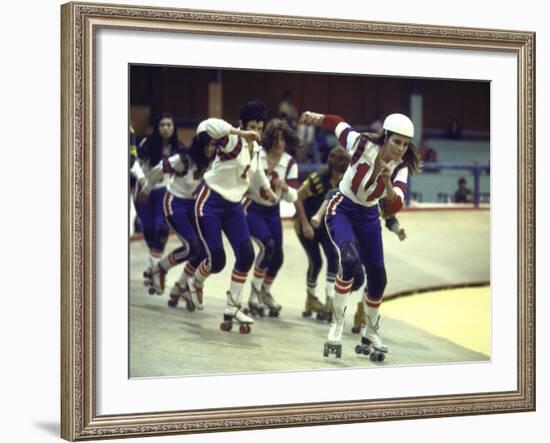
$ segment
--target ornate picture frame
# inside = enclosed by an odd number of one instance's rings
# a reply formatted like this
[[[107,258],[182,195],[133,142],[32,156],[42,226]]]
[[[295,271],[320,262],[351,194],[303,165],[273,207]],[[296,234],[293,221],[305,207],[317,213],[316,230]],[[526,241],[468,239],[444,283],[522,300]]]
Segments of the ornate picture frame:
[[[62,161],[61,196],[62,282],[62,348],[61,437],[71,441],[99,438],[177,434],[405,419],[530,411],[535,410],[535,34],[530,32],[446,27],[268,15],[82,3],[64,4],[61,9],[62,25],[62,112],[61,117]],[[222,36],[226,38],[247,37],[339,43],[373,44],[440,49],[465,49],[511,53],[517,57],[517,162],[517,390],[344,401],[318,402],[136,413],[129,411],[115,415],[97,415],[96,356],[96,254],[97,249],[96,216],[97,207],[96,130],[96,32],[101,29]]]

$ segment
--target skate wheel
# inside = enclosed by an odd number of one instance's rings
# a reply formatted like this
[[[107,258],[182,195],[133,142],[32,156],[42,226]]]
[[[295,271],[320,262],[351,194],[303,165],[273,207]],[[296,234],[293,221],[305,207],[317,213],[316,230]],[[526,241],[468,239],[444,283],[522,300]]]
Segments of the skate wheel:
[[[328,357],[329,355],[329,346],[327,342],[326,344],[325,342],[324,347],[323,353],[324,357]]]
[[[302,315],[304,318],[308,318],[311,317],[312,313],[311,311],[304,311],[303,310]]]
[[[383,362],[385,359],[385,354],[383,353],[379,353],[381,354],[378,354],[377,358],[378,362]]]
[[[275,318],[279,316],[279,311],[277,310],[270,310],[269,313],[269,317]]]
[[[249,324],[241,324],[239,330],[240,333],[243,334],[248,334],[251,332],[251,328]]]
[[[223,321],[220,325],[220,329],[225,332],[227,332],[231,331],[232,327],[232,323]]]
[[[341,346],[339,346],[335,348],[336,359],[337,358],[341,358],[342,354],[342,350]]]
[[[150,287],[148,290],[149,295],[155,295],[156,291],[154,288]]]
[[[376,362],[377,361],[377,357],[375,352],[374,352],[370,354],[370,359],[372,362]]]
[[[178,304],[178,299],[176,299],[170,298],[167,303],[169,307],[176,308]]]
[[[248,315],[252,314],[250,315],[254,315],[252,311],[250,309],[246,308],[244,308],[243,311],[244,314]]]
[[[356,345],[355,348],[355,353],[357,354],[361,354],[363,353],[363,349],[361,345]]]
[[[358,334],[359,333],[361,328],[358,326],[354,326],[351,328],[351,332],[354,334]]]
[[[146,279],[150,279],[151,277],[151,276],[150,272],[146,271],[143,272],[143,277]]]
[[[265,313],[263,309],[259,309],[261,310],[258,310],[258,313],[259,317],[263,318],[265,315]]]

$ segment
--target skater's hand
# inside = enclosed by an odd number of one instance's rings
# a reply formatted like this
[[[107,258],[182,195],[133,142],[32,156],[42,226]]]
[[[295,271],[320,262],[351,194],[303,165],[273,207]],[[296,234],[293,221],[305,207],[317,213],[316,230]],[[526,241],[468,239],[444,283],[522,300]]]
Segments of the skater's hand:
[[[324,114],[316,113],[309,111],[305,111],[301,116],[299,120],[300,124],[317,126],[321,126],[322,122],[324,118]]]
[[[302,224],[302,230],[303,234],[306,239],[313,239],[314,235],[314,230],[310,223],[308,222],[306,222]]]
[[[398,237],[400,241],[406,240],[407,236],[404,229],[401,229],[398,233]]]
[[[138,204],[142,205],[146,204],[149,196],[149,193],[142,191],[141,191],[137,193],[135,200]]]
[[[382,178],[386,183],[390,182],[391,184],[391,172],[386,162],[382,160],[378,161],[379,166],[381,169],[380,175]]]
[[[322,217],[317,217],[317,215],[314,215],[311,219],[311,225],[316,229],[318,229],[320,226],[322,222]]]
[[[270,188],[265,192],[267,193],[268,201],[271,203],[276,203],[277,199],[277,196],[274,191]]]
[[[288,192],[289,187],[285,180],[281,178],[278,178],[273,180],[272,179],[272,183],[275,188],[276,189],[280,189],[284,192]]]
[[[240,136],[244,138],[247,142],[249,145],[255,141],[259,141],[261,139],[260,138],[259,134],[255,131],[247,130],[249,131],[240,131]]]

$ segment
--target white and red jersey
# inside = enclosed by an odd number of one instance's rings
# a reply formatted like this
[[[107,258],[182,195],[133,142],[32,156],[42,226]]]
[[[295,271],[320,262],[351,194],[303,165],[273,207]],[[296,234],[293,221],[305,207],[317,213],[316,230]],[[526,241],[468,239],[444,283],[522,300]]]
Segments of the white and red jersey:
[[[251,177],[250,183],[246,197],[256,203],[266,206],[275,206],[281,199],[293,203],[297,198],[297,189],[300,185],[298,179],[298,165],[292,156],[288,153],[284,152],[276,166],[269,172],[268,167],[267,152],[263,148],[259,154],[259,163],[270,183],[271,188],[277,195],[277,202],[269,202],[266,189],[258,176]],[[289,187],[288,191],[284,192],[279,188],[275,189],[273,181],[280,178],[283,179]]]
[[[232,202],[240,202],[248,188],[252,177],[257,177],[258,183],[267,188],[270,184],[263,170],[259,165],[259,154],[262,148],[254,141],[251,155],[247,142],[239,136],[230,133],[232,126],[228,123],[221,119],[209,118],[206,130],[211,137],[219,140],[216,156],[211,167],[204,175],[206,184],[225,199]]]
[[[147,137],[144,137],[140,143],[137,149],[138,157],[132,166],[130,170],[131,174],[135,176],[139,181],[142,177],[148,179],[150,174],[151,170],[157,166],[156,164],[151,164],[150,160],[147,156],[139,155],[143,152],[147,142]],[[160,181],[156,180],[156,176],[154,180],[156,189],[167,185],[169,181],[169,174],[165,173],[163,179]],[[172,148],[169,144],[163,151],[163,159],[167,158],[176,148]]]
[[[202,174],[193,160],[186,152],[181,152],[163,160],[162,165],[163,171],[170,174],[171,178],[167,186],[167,190],[176,197],[184,199],[194,199],[197,191],[202,179]]]
[[[376,158],[380,150],[380,146],[372,142],[364,135],[356,131],[339,116],[327,115],[322,122],[325,129],[333,130],[340,143],[351,155],[350,163],[339,185],[340,192],[355,203],[368,207],[376,205],[380,199],[386,197],[386,190],[383,179],[379,173],[376,177],[372,177]],[[391,201],[385,201],[385,210],[389,213],[397,213],[403,206],[408,178],[408,169],[403,160],[395,161],[391,160],[387,165],[391,172],[391,178],[396,197]]]

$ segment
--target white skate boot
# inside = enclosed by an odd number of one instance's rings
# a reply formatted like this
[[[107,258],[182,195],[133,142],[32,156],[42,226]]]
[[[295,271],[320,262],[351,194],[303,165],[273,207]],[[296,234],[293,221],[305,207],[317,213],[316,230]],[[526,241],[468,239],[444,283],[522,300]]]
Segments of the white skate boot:
[[[345,314],[346,308],[338,307],[334,306],[332,312],[332,321],[327,338],[327,342],[325,342],[323,356],[328,357],[330,353],[334,353],[337,358],[341,358],[342,352],[342,346],[341,342],[344,326]]]
[[[186,299],[187,305],[187,309],[192,312],[195,308],[198,310],[204,310],[203,299],[203,285],[196,282],[195,278],[193,277],[188,280],[187,286],[190,296],[188,300],[185,293],[181,296]]]
[[[388,347],[382,340],[378,333],[380,325],[380,317],[379,315],[376,322],[373,326],[371,318],[367,315],[364,320],[366,320],[361,332],[361,344],[356,346],[355,351],[357,354],[370,355],[370,361],[383,362],[388,351]]]
[[[244,311],[245,314],[250,314],[254,316],[264,317],[265,313],[264,311],[265,307],[262,302],[262,298],[260,292],[255,288],[253,284],[251,284],[251,291],[250,296],[248,302],[248,308],[245,308]]]
[[[177,307],[179,302],[180,298],[186,301],[191,299],[189,291],[186,285],[185,286],[177,282],[176,282],[170,291],[168,303],[168,306],[173,307]]]
[[[230,291],[227,291],[227,304],[224,310],[223,317],[224,315],[224,321],[220,325],[220,329],[225,332],[230,332],[233,326],[233,322],[237,322],[239,325],[239,332],[242,334],[248,334],[251,330],[251,325],[255,322],[252,318],[246,315],[241,309],[241,305],[237,303]]]
[[[165,280],[166,272],[158,263],[151,267],[150,286],[148,290],[149,294],[152,295],[156,294],[158,295],[162,295],[164,291],[165,287]]]
[[[263,304],[268,308],[269,312],[269,317],[278,317],[282,307],[281,305],[277,303],[273,296],[268,292],[264,290],[263,289],[260,293]]]

